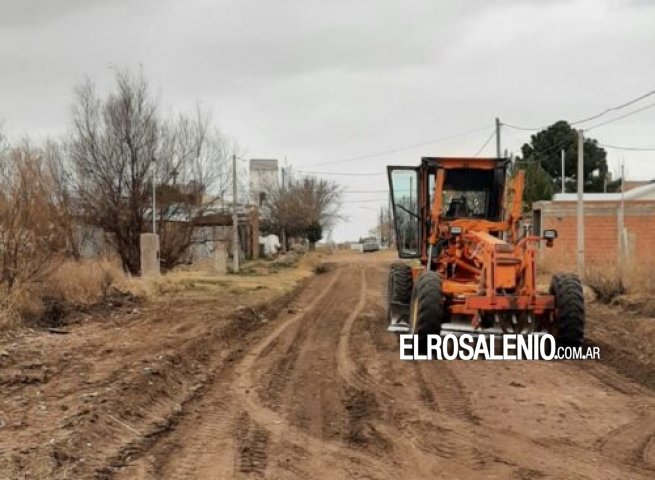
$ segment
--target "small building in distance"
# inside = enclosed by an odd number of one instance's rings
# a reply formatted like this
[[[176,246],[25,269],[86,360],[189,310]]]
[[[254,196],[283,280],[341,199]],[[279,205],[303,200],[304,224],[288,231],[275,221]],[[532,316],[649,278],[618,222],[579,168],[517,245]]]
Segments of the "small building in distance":
[[[655,253],[655,182],[648,182],[620,193],[584,193],[584,216],[585,262],[588,266],[614,264],[622,257],[621,253],[623,249],[625,259],[652,258]],[[555,194],[553,200],[534,202],[532,209],[532,230],[535,235],[541,235],[545,229],[554,229],[558,231],[558,238],[554,243],[553,248],[542,248],[542,255],[556,259],[558,264],[570,267],[576,266],[577,238],[577,194],[573,193]]]
[[[279,184],[279,167],[277,159],[251,159],[249,167],[249,200],[251,204],[256,206],[262,213],[262,208],[266,203],[267,197],[270,193],[271,189],[277,188]]]

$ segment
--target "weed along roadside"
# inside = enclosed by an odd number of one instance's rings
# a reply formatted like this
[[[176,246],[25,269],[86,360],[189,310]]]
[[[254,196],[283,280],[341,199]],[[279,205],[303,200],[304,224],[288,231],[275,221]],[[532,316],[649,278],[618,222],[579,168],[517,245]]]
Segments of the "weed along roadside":
[[[68,266],[57,274],[61,291],[61,312],[54,323],[50,316],[15,328],[0,344],[2,429],[6,434],[0,442],[0,469],[7,478],[85,478],[90,475],[101,475],[110,466],[124,462],[140,445],[144,446],[172,427],[185,405],[201,393],[212,376],[238,355],[243,337],[269,324],[292,303],[322,261],[323,254],[314,253],[301,256],[281,269],[271,261],[246,262],[244,275],[216,275],[206,271],[190,269],[173,271],[157,279],[114,281],[105,296],[94,288],[106,281],[108,265]],[[72,278],[80,278],[82,269],[86,272],[85,283],[72,283]]]

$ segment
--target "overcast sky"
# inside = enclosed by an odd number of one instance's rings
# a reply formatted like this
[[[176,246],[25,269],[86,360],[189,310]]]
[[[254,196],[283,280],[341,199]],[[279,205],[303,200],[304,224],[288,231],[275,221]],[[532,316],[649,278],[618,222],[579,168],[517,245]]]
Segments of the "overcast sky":
[[[416,164],[422,156],[473,155],[491,134],[494,116],[509,124],[538,127],[558,120],[583,118],[655,89],[655,2],[632,0],[545,1],[435,0],[141,0],[0,0],[0,117],[5,132],[14,137],[29,135],[39,138],[63,134],[68,128],[73,87],[88,76],[102,89],[110,85],[115,67],[143,68],[166,108],[191,109],[197,101],[211,110],[218,127],[238,140],[248,157],[284,159],[297,170],[372,174],[368,176],[332,176],[352,192],[345,195],[344,213],[350,218],[334,231],[335,240],[360,237],[376,224],[376,212],[386,199],[384,170],[388,163]],[[589,132],[602,143],[623,146],[655,146],[655,108]],[[609,151],[610,169],[616,171],[619,159],[625,158],[629,178],[655,179],[655,152]],[[516,152],[530,133],[504,128],[502,147]],[[477,132],[384,155],[366,156],[473,130]],[[655,95],[626,111],[655,102]],[[490,142],[482,154],[494,154],[494,142]],[[359,156],[367,158],[338,163],[333,162]]]

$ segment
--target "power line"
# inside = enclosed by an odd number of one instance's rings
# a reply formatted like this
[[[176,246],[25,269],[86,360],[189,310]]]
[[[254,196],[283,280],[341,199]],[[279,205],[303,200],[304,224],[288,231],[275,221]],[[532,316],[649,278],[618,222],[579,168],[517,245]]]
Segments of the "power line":
[[[569,125],[575,125],[593,120],[605,115],[610,112],[617,111],[634,104],[655,94],[655,90],[651,90],[629,101],[619,105],[607,108],[604,110],[592,116],[570,122]],[[519,126],[511,124],[502,123],[502,125],[513,129],[527,131],[536,131],[548,128],[548,126],[544,126],[536,128],[532,127]],[[591,127],[584,129],[587,130],[606,124],[604,123]],[[642,110],[638,110],[633,113],[635,113]],[[620,117],[619,119],[624,117]]]
[[[598,145],[603,146],[601,147],[619,150],[632,151],[655,151],[655,147],[627,147],[611,145],[607,144],[599,143]]]
[[[386,193],[390,191],[388,189],[368,190],[351,190],[347,189],[343,191],[345,192],[343,193]]]
[[[605,109],[604,111],[590,117],[585,118],[571,123],[571,125],[582,123],[593,120],[613,111],[617,111],[640,101],[646,98],[655,94],[655,90],[652,90],[627,102],[623,104]],[[585,129],[589,131],[589,128]]]
[[[374,199],[353,200],[348,200],[340,202],[343,203],[347,203],[349,204],[354,203],[358,203],[379,202],[388,202],[389,198],[387,196],[386,198]]]
[[[484,150],[491,140],[495,136],[496,132],[494,131],[492,131],[491,135],[488,137],[484,143],[479,149],[473,156],[474,157],[476,157]]]
[[[518,160],[514,163],[530,164],[531,163],[541,163],[545,158],[540,159],[536,160],[530,160],[536,155],[546,155],[553,152],[557,150],[561,147],[568,143],[572,143],[570,139],[566,139],[550,147],[545,150],[540,151],[534,150],[527,159],[523,160]]]
[[[587,128],[585,130],[589,130],[600,127],[631,116],[651,108],[655,107],[655,103],[652,103],[636,110],[634,110],[618,117],[600,123]]]
[[[515,126],[517,125],[509,124],[504,122],[503,121],[502,126],[508,127],[512,129],[524,131],[536,131],[544,129],[548,127],[533,127]]]
[[[386,172],[336,172],[314,171],[310,171],[298,169],[294,169],[297,171],[304,174],[317,175],[324,175],[333,176],[331,175],[340,176],[364,176],[387,175]]]
[[[440,142],[465,136],[491,128],[489,126],[485,126],[446,136],[420,142],[391,149],[363,155],[346,158],[339,160],[313,164],[310,166],[319,166],[330,165],[355,161],[387,155],[413,149],[423,146]]]

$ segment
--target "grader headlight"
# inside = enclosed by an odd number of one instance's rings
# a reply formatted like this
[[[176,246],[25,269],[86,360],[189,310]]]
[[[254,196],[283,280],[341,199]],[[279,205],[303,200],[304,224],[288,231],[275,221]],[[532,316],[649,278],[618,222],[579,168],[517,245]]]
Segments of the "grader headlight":
[[[552,247],[553,245],[554,240],[556,239],[558,235],[557,230],[551,229],[547,229],[549,230],[544,230],[543,233],[542,238],[547,241],[546,242],[546,246],[548,247]]]

